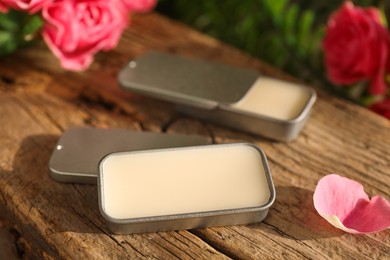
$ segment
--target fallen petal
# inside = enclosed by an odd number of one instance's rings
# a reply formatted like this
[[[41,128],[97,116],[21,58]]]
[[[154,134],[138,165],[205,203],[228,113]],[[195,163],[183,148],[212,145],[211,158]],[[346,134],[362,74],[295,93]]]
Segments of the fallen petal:
[[[370,200],[363,187],[360,183],[336,174],[331,174],[324,177],[318,182],[313,198],[314,202],[314,206],[319,214],[327,220],[332,225],[349,233],[368,233],[380,231],[390,227],[390,203],[384,198],[379,196],[375,196]]]

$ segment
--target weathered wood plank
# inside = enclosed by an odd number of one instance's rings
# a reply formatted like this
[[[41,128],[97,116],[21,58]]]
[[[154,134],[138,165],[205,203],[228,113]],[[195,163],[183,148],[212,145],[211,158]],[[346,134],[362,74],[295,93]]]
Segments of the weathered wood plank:
[[[325,174],[334,172],[361,181],[370,195],[378,194],[390,198],[390,122],[359,107],[321,92],[308,123],[297,140],[289,143],[278,143],[176,114],[171,105],[124,92],[117,85],[116,74],[127,61],[148,50],[154,49],[203,58],[256,69],[268,75],[290,80],[295,80],[265,64],[215,40],[189,29],[185,26],[155,14],[134,18],[132,28],[126,32],[118,48],[108,54],[99,54],[91,69],[82,73],[64,72],[49,52],[42,46],[24,50],[0,63],[0,133],[0,195],[0,204],[15,220],[17,226],[34,247],[40,248],[42,254],[65,257],[88,257],[101,258],[125,256],[131,257],[190,258],[204,258],[229,256],[236,258],[387,258],[390,250],[390,230],[376,234],[355,236],[346,234],[333,228],[314,212],[312,197],[316,182]],[[96,187],[88,185],[73,185],[56,183],[47,176],[47,160],[56,138],[66,127],[83,124],[105,127],[123,127],[131,129],[188,133],[197,133],[211,138],[216,142],[250,141],[260,145],[267,154],[277,190],[277,199],[265,222],[255,225],[226,227],[166,233],[120,236],[108,234],[97,208]]]
[[[0,127],[1,145],[0,155],[2,159],[0,171],[0,203],[4,212],[8,212],[8,219],[15,219],[18,230],[29,238],[33,247],[39,250],[38,255],[66,258],[116,258],[126,256],[132,258],[146,257],[171,258],[207,258],[224,256],[190,233],[185,231],[156,234],[126,236],[109,234],[99,213],[97,202],[97,188],[93,185],[77,185],[57,183],[48,176],[48,162],[50,154],[61,131],[74,125],[83,125],[94,117],[94,125],[102,127],[109,125],[125,127],[135,130],[139,130],[138,124],[122,116],[100,111],[68,105],[53,97],[36,93],[23,93],[0,94],[0,111],[2,123]]]

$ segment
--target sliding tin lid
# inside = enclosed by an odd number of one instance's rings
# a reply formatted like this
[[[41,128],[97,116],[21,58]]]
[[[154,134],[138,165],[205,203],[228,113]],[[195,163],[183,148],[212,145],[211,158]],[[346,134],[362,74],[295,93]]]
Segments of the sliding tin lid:
[[[96,183],[99,161],[106,155],[114,152],[129,151],[133,151],[162,148],[167,148],[188,146],[209,144],[212,142],[207,138],[194,135],[169,134],[145,132],[136,132],[120,129],[102,129],[81,127],[77,127],[68,130],[63,134],[57,143],[50,159],[49,166],[51,176],[58,181],[80,183]]]
[[[156,52],[149,52],[135,60],[130,62],[120,73],[118,78],[120,83],[124,88],[147,95],[177,103],[191,105],[207,109],[211,109],[221,104],[232,104],[238,102],[247,92],[259,76],[258,72],[254,70],[235,67],[203,60],[177,56]]]

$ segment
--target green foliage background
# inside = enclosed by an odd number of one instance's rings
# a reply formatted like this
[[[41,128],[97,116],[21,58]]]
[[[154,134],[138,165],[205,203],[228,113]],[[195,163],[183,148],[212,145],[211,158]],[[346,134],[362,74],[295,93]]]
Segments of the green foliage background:
[[[322,49],[321,45],[327,20],[332,13],[340,7],[344,0],[329,0],[323,1],[317,0],[198,0],[194,1],[182,0],[158,0],[157,11],[184,22],[203,32],[241,49],[297,77],[319,86],[326,87],[340,95],[354,100],[363,105],[368,105],[374,101],[373,97],[367,94],[364,81],[353,88],[340,88],[331,84],[327,79],[323,64]],[[39,15],[29,15],[25,12],[11,10],[6,14],[0,13],[0,57],[14,51],[18,48],[34,43],[39,37],[39,31],[43,24]],[[388,19],[390,19],[390,0],[354,0],[355,5],[362,7],[371,6],[379,7]]]
[[[324,29],[328,18],[332,12],[339,8],[344,0],[328,0],[324,1],[306,0],[209,0],[186,1],[182,0],[160,0],[158,5],[157,10],[173,18],[178,19],[212,36],[237,47],[291,74],[310,82],[331,87],[327,80],[323,66],[321,43],[324,33]],[[363,0],[354,2],[356,6],[376,6],[390,14],[390,0]],[[336,87],[332,89],[341,92]]]
[[[31,15],[26,12],[22,12],[11,10],[6,13],[0,13],[0,57],[7,54],[14,52],[17,48],[25,46],[31,44],[35,39],[34,34],[41,28],[42,24],[41,18],[36,15]]]

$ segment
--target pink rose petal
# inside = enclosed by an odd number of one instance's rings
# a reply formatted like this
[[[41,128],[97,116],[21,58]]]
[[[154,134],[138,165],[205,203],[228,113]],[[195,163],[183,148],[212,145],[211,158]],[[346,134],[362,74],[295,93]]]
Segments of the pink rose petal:
[[[375,196],[370,200],[368,196],[364,191],[363,186],[359,183],[350,179],[335,174],[331,174],[324,177],[318,182],[313,198],[314,202],[314,206],[319,214],[327,220],[332,225],[349,233],[368,233],[380,231],[390,227],[390,202],[379,196]]]
[[[0,13],[7,13],[8,12],[8,8],[5,4],[1,2],[1,0],[0,1]]]
[[[0,0],[0,11],[2,11],[2,9],[1,5],[4,5],[10,8],[11,8],[22,11],[27,11],[32,14],[35,13],[39,12],[43,7],[51,4],[55,0]]]
[[[122,0],[128,10],[132,12],[141,13],[149,12],[150,11],[154,8],[156,4],[156,0]]]

